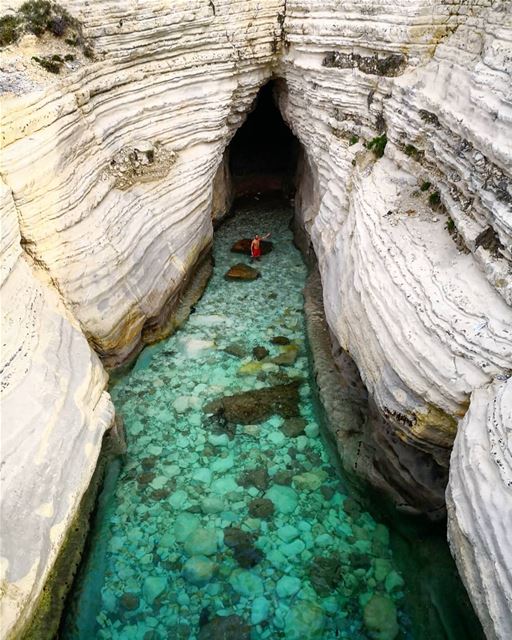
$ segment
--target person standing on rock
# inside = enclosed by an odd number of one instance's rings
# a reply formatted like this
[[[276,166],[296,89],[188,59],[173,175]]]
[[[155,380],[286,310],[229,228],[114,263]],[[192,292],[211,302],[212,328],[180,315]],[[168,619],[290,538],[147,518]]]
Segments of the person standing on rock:
[[[266,235],[262,236],[256,235],[252,241],[250,249],[251,249],[251,260],[259,260],[261,256],[261,241],[269,238],[271,234],[267,233]]]

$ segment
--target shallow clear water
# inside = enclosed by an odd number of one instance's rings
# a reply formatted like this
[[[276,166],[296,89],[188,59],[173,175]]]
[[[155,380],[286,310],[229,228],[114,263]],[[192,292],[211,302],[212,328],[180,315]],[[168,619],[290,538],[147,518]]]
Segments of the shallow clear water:
[[[290,212],[261,205],[240,211],[216,232],[214,274],[193,315],[177,334],[142,353],[133,369],[118,380],[111,390],[116,408],[125,420],[128,442],[126,461],[116,482],[119,467],[111,466],[84,569],[77,585],[62,637],[76,639],[245,638],[242,621],[250,625],[250,638],[325,639],[394,638],[400,625],[400,638],[412,637],[401,606],[403,581],[393,562],[388,531],[345,494],[320,434],[314,405],[305,339],[302,290],[307,272],[287,225]],[[218,397],[299,380],[300,415],[306,423],[287,422],[277,414],[258,424],[238,425],[234,435],[223,419],[206,415],[202,406]],[[230,266],[250,258],[229,252],[235,239],[271,231],[275,249],[257,265],[262,277],[252,282],[228,282],[222,277]],[[240,616],[225,637],[217,616]],[[271,343],[274,336],[285,336],[299,351]],[[254,346],[268,349],[268,357],[258,362],[251,356]],[[269,362],[283,354],[287,364]],[[293,428],[303,433],[287,436]],[[371,629],[383,632],[373,637]]]

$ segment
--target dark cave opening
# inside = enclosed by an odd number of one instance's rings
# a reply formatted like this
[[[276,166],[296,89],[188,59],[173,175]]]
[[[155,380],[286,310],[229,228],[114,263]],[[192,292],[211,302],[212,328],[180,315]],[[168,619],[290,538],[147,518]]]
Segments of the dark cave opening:
[[[278,81],[270,81],[260,89],[253,108],[244,123],[236,133],[229,146],[229,165],[235,196],[276,193],[289,197],[294,194],[294,184],[300,148],[300,143],[285,123],[277,106],[274,96],[274,90]]]

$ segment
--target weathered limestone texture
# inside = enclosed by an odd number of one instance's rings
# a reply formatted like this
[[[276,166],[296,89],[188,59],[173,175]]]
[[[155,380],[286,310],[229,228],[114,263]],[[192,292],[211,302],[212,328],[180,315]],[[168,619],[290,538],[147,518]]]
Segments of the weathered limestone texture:
[[[190,274],[209,250],[215,221],[225,213],[232,196],[225,149],[263,84],[272,77],[280,79],[276,89],[281,112],[303,146],[296,205],[302,245],[315,250],[323,288],[326,319],[342,355],[354,359],[368,392],[371,413],[362,433],[345,427],[344,464],[387,492],[400,509],[442,518],[450,452],[457,433],[449,495],[457,495],[459,478],[469,476],[485,490],[488,477],[464,466],[465,429],[481,431],[482,456],[492,460],[494,448],[486,442],[481,397],[500,376],[508,377],[512,359],[512,214],[511,0],[456,2],[429,0],[172,0],[62,2],[80,22],[94,55],[79,54],[56,75],[44,71],[31,57],[69,51],[51,36],[26,36],[1,52],[3,150],[0,161],[6,203],[3,212],[5,278],[4,283],[6,391],[3,458],[24,472],[22,484],[10,473],[6,492],[5,509],[13,517],[3,564],[9,580],[6,629],[28,616],[65,532],[65,527],[96,463],[101,436],[113,417],[102,371],[85,338],[109,367],[126,361],[162,332]],[[510,558],[500,557],[500,572],[477,562],[477,556],[497,558],[496,531],[506,531],[503,508],[490,510],[476,537],[464,523],[479,506],[468,496],[449,509],[452,540],[459,566],[490,637],[509,638],[498,603],[505,600],[512,573]],[[38,533],[20,546],[17,531]],[[462,423],[472,395],[476,404]],[[42,460],[28,468],[25,459]],[[475,552],[463,541],[472,538]]]
[[[1,561],[0,614],[2,638],[23,627],[30,617],[58,553],[65,541],[81,500],[94,472],[104,433],[112,424],[114,411],[109,396],[105,391],[106,376],[98,358],[91,349],[76,322],[66,310],[54,288],[46,284],[21,249],[15,208],[9,189],[0,182],[0,204],[2,224],[1,270],[2,326],[1,390],[2,412],[0,489],[2,530],[0,552]]]
[[[88,338],[107,365],[117,365],[140,348],[144,323],[153,321],[211,242],[212,185],[225,148],[262,85],[272,74],[272,64],[280,30],[277,17],[284,3],[280,0],[257,2],[186,0],[120,4],[111,0],[100,3],[63,2],[72,14],[80,18],[97,57],[60,76],[48,74],[34,78],[36,63],[18,52],[18,65],[26,65],[26,75],[39,82],[38,89],[21,97],[5,98],[2,113],[5,138],[0,170],[15,199],[26,250],[45,268]]]
[[[340,346],[352,355],[382,419],[376,423],[375,441],[380,473],[403,497],[395,502],[403,508],[420,510],[435,518],[443,514],[449,456],[458,422],[467,409],[470,393],[509,367],[512,359],[510,293],[510,219],[504,213],[510,210],[510,102],[507,95],[512,73],[504,52],[510,42],[510,3],[475,3],[471,11],[437,3],[429,16],[433,3],[424,1],[388,3],[372,2],[339,3],[288,1],[282,70],[287,86],[280,91],[280,109],[306,150],[297,200],[297,215],[309,235],[320,266],[327,320]],[[474,239],[489,227],[495,236],[486,249],[458,230],[471,226]],[[380,154],[367,149],[363,143],[387,135],[387,144]],[[455,192],[472,201],[462,212]]]
[[[460,572],[488,638],[512,638],[512,546],[509,541],[512,528],[512,458],[511,454],[512,418],[512,378],[507,381],[499,381],[473,393],[470,407],[460,426],[460,431],[453,448],[449,488],[447,494],[449,536],[452,552],[457,561]]]
[[[343,2],[287,0],[281,76],[287,80],[278,93],[281,111],[305,149],[296,201],[297,218],[318,257],[328,324],[341,348],[354,358],[369,393],[373,442],[367,442],[365,429],[354,435],[362,447],[344,447],[343,463],[386,491],[400,509],[421,511],[434,519],[443,515],[450,451],[457,431],[463,440],[466,423],[461,423],[474,389],[485,388],[498,376],[509,377],[512,357],[512,271],[511,267],[512,65],[512,7],[510,1],[453,4],[425,1]],[[511,487],[502,481],[496,488],[501,499],[489,503],[485,518],[469,526],[478,509],[476,493],[451,510],[451,532],[457,562],[489,637],[510,638],[512,561],[504,535],[510,530]],[[463,474],[474,477],[471,487],[484,478],[474,469],[460,470],[461,456],[454,454],[451,465],[452,483]],[[484,455],[491,459],[484,423],[479,421]],[[510,456],[510,433],[502,439],[503,455]],[[367,150],[366,142],[380,143],[382,153]],[[454,534],[458,527],[470,536],[470,544]],[[349,429],[339,429],[339,440],[346,440]],[[475,562],[478,555],[493,562]]]

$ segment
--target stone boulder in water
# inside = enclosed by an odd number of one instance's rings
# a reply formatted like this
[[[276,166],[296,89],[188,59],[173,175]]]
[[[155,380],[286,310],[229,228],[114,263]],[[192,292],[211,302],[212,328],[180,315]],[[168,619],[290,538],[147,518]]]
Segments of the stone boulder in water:
[[[245,622],[242,618],[236,615],[228,616],[216,616],[201,628],[198,635],[198,640],[225,640],[229,639],[244,640],[250,640],[250,625]]]
[[[367,629],[376,640],[394,640],[399,632],[399,626],[397,620],[396,606],[392,600],[382,595],[376,594],[369,600],[364,609],[364,622]]]
[[[225,396],[207,404],[202,409],[207,413],[222,414],[228,422],[236,424],[257,424],[267,419],[273,415],[278,414],[285,418],[299,417],[299,396],[298,389],[301,382],[295,381],[291,383],[244,392],[230,396]]]
[[[336,555],[326,557],[318,556],[313,558],[309,567],[308,572],[312,586],[319,595],[326,597],[337,588],[342,578],[342,567],[340,558]]]
[[[325,626],[325,618],[323,610],[316,602],[308,601],[301,601],[291,608],[286,616],[285,629],[285,636],[287,640],[322,640]]]
[[[232,245],[231,250],[232,252],[245,254],[250,255],[252,250],[250,249],[252,240],[251,238],[244,238],[237,241]],[[260,246],[262,255],[265,255],[271,252],[273,248],[273,243],[268,241],[264,241],[260,241]]]
[[[249,266],[242,263],[239,263],[234,265],[225,273],[224,278],[228,280],[234,280],[251,281],[256,279],[261,276],[259,271]]]

